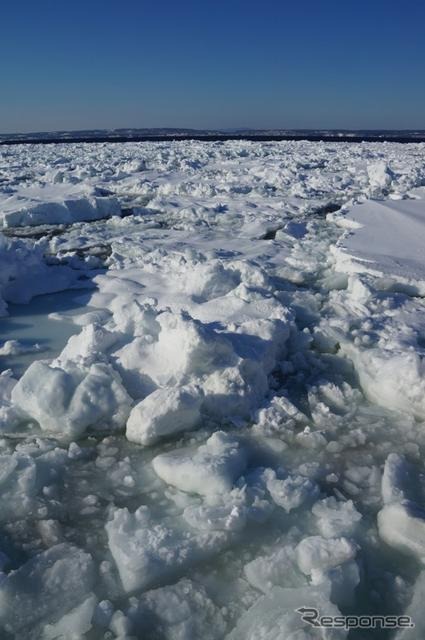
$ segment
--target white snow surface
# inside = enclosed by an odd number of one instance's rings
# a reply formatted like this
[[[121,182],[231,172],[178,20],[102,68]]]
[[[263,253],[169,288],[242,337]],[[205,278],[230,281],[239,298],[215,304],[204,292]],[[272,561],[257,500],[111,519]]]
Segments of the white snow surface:
[[[425,243],[425,145],[388,143],[238,142],[186,142],[65,144],[0,147],[0,317],[6,328],[0,338],[0,638],[162,638],[166,640],[229,639],[277,640],[348,637],[345,629],[320,630],[303,622],[296,608],[316,605],[322,615],[386,613],[411,615],[417,628],[397,632],[396,638],[422,638],[425,547]],[[48,359],[39,330],[44,318],[33,314],[32,298],[49,293],[49,323],[56,323],[63,341]],[[15,304],[26,305],[32,327],[22,343],[12,331],[26,316],[14,317]],[[55,293],[74,289],[79,313],[53,302]],[[13,363],[25,353],[26,369],[17,371]],[[72,335],[59,327],[72,321],[77,331]]]
[[[425,292],[425,273],[424,254],[425,232],[425,188],[421,187],[411,192],[409,199],[397,200],[370,200],[352,207],[339,223],[348,230],[336,247],[337,269],[351,273],[371,273],[396,283],[409,285],[423,296]]]

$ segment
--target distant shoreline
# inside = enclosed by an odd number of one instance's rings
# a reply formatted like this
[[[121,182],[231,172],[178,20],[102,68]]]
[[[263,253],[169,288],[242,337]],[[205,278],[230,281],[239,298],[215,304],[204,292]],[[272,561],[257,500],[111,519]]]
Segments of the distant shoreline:
[[[162,134],[129,134],[117,135],[113,133],[86,135],[67,133],[62,135],[48,134],[30,135],[26,137],[22,134],[7,136],[0,136],[0,146],[6,146],[24,144],[44,144],[99,143],[113,142],[117,143],[140,142],[199,141],[211,142],[242,141],[272,142],[285,141],[342,142],[360,143],[365,142],[392,142],[405,144],[410,143],[425,143],[425,132],[409,134],[385,132],[379,133],[306,133],[264,134],[236,133],[210,134],[196,133],[180,134],[176,133]]]

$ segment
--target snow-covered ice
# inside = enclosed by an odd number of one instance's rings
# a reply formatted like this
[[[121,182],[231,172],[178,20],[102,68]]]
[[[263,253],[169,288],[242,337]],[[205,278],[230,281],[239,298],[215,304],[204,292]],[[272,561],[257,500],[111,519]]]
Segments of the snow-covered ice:
[[[337,268],[342,271],[357,273],[370,273],[392,281],[400,287],[405,284],[423,295],[425,291],[425,269],[423,256],[424,252],[425,232],[424,214],[425,202],[425,188],[421,187],[411,192],[409,199],[399,200],[370,200],[352,207],[340,224],[349,230],[347,235],[341,239],[334,250],[337,257]]]
[[[37,632],[37,626],[41,626],[40,632],[46,637],[51,637],[48,631],[54,619],[60,620],[63,614],[67,614],[85,600],[86,596],[90,594],[95,580],[95,570],[93,561],[90,555],[67,543],[52,546],[29,560],[2,580],[0,587],[0,599],[1,603],[0,618],[6,632],[15,633],[17,637],[42,637]],[[45,626],[46,620],[51,624]]]
[[[183,491],[202,494],[228,493],[232,488],[235,480],[242,474],[247,464],[247,455],[243,446],[239,441],[223,432],[217,431],[205,443],[195,450],[175,451],[158,455],[152,461],[153,468],[159,477],[167,483],[175,486]]]
[[[200,407],[202,400],[202,393],[195,387],[185,386],[176,388],[163,387],[154,391],[139,403],[134,406],[127,421],[126,436],[130,441],[140,444],[151,445],[161,438],[187,430],[194,429],[200,420]]]
[[[2,193],[3,197],[0,201],[1,221],[3,227],[35,226],[45,224],[68,224],[80,221],[94,220],[120,214],[121,210],[117,199],[113,197],[102,197],[100,193],[96,193],[96,189],[88,188],[82,183],[58,183],[55,175],[52,183],[48,182],[37,185],[19,187],[11,193]]]
[[[296,608],[316,605],[322,615],[387,613],[411,615],[417,627],[385,637],[422,639],[425,547],[425,251],[425,144],[274,142],[98,143],[0,147],[0,501],[0,638],[130,638],[266,640],[348,637],[345,629],[321,630],[304,624]]]

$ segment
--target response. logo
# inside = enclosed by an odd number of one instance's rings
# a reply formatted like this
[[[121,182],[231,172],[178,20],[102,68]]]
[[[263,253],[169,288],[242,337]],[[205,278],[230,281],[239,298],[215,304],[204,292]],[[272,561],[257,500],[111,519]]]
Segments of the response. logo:
[[[322,615],[316,608],[303,606],[295,610],[301,615],[303,621],[316,628],[327,628],[360,629],[390,629],[413,628],[416,626],[410,616],[402,615],[388,615],[384,616],[380,615],[350,615],[346,616],[340,615],[336,616]]]

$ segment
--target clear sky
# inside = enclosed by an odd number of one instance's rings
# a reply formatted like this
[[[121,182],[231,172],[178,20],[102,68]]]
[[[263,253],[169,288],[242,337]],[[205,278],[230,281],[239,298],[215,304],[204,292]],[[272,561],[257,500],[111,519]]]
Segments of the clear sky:
[[[261,0],[37,0],[3,0],[0,9],[0,132],[126,127],[267,128],[425,128],[425,3],[421,0]]]

